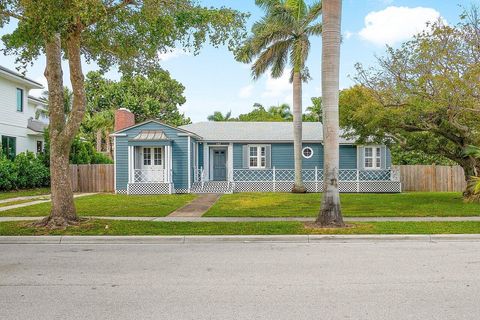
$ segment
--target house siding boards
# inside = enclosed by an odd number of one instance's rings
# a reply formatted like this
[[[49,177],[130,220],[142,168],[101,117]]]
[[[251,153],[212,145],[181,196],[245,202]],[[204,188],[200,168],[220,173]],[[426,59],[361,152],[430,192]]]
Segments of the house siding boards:
[[[290,169],[294,168],[294,162],[293,143],[271,143],[271,166],[280,169]],[[308,159],[302,158],[302,169],[314,169],[316,166],[319,170],[323,168],[323,145],[319,143],[304,143],[302,147],[310,147],[313,151],[313,156]],[[357,163],[357,155],[356,146],[352,145],[340,145],[340,169],[356,169]],[[233,165],[234,169],[239,169],[243,168],[243,146],[249,144],[245,143],[235,143],[233,147]],[[253,145],[258,143],[249,143]]]
[[[117,170],[116,185],[116,190],[127,190],[128,178],[128,141],[137,135],[140,131],[149,130],[162,130],[171,141],[173,162],[172,160],[173,179],[174,187],[177,189],[188,189],[188,136],[178,136],[179,130],[161,124],[156,122],[149,122],[142,125],[121,131],[122,134],[126,134],[127,136],[117,135],[116,140],[116,166]],[[149,145],[146,141],[145,145]]]
[[[0,73],[0,113],[2,116],[0,119],[0,136],[16,137],[16,154],[27,151],[36,152],[37,148],[37,141],[44,141],[43,134],[41,133],[35,133],[27,128],[29,118],[35,119],[37,104],[31,101],[28,97],[28,93],[31,88],[21,80],[16,81],[12,79],[6,78]],[[17,111],[17,88],[23,90],[23,111]]]

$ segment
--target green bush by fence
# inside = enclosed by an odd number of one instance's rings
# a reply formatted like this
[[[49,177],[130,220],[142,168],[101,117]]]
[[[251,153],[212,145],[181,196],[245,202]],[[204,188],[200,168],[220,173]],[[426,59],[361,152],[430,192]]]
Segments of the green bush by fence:
[[[43,159],[40,157],[36,157],[34,153],[30,152],[18,154],[13,161],[8,159],[4,156],[0,156],[0,191],[7,191],[17,189],[25,189],[49,186],[50,182],[50,175],[49,168],[44,163]]]

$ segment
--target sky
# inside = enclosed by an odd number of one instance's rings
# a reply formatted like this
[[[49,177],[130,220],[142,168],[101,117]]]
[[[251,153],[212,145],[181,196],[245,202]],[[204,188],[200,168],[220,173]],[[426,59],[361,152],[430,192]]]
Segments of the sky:
[[[256,81],[252,80],[249,66],[235,61],[233,54],[224,47],[216,48],[207,45],[195,56],[178,48],[173,48],[171,52],[161,54],[163,68],[169,71],[172,77],[182,83],[185,87],[186,103],[179,109],[195,122],[206,120],[207,116],[216,111],[226,112],[231,111],[233,116],[251,111],[254,102],[267,106],[285,103],[292,104],[292,87],[288,80],[290,72],[287,70],[281,78],[275,79],[266,74]],[[343,41],[341,50],[340,89],[347,88],[354,84],[355,64],[360,63],[366,66],[375,66],[376,57],[383,55],[387,44],[396,47],[423,29],[427,22],[441,19],[451,25],[456,24],[463,9],[475,4],[480,5],[480,0],[343,0],[342,29]],[[312,79],[303,86],[303,105],[304,109],[310,105],[311,97],[321,96],[321,38],[311,38],[311,49],[307,63]],[[201,4],[208,7],[225,6],[251,14],[248,20],[248,28],[264,14],[255,4],[255,0],[197,0]],[[46,85],[46,80],[43,75],[45,64],[45,57],[40,57],[27,71],[27,76]],[[5,56],[0,53],[0,65],[13,69],[17,67],[14,56]],[[0,35],[11,32],[16,25],[12,23],[0,30]],[[106,76],[116,80],[120,77],[116,70],[111,70]],[[84,65],[84,73],[97,69],[97,65]],[[64,64],[65,84],[69,85],[67,65]],[[34,91],[31,95],[39,95],[41,91]],[[308,4],[314,1],[306,0]]]

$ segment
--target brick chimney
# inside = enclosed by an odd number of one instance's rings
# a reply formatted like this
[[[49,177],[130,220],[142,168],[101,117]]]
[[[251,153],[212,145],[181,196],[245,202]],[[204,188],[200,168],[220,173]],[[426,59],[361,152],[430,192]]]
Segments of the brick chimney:
[[[123,129],[134,125],[135,123],[135,117],[133,113],[129,110],[125,108],[121,108],[115,111],[115,131],[118,131]]]

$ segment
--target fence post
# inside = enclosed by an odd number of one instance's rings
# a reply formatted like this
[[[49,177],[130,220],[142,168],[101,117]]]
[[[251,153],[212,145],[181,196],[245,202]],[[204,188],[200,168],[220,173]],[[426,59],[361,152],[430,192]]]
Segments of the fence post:
[[[315,192],[318,192],[318,169],[316,165],[315,168]]]
[[[276,192],[276,170],[274,165],[273,167],[273,177],[272,175],[273,181],[273,192]]]
[[[360,191],[360,170],[357,169],[356,172],[356,183],[357,193],[361,192]]]

